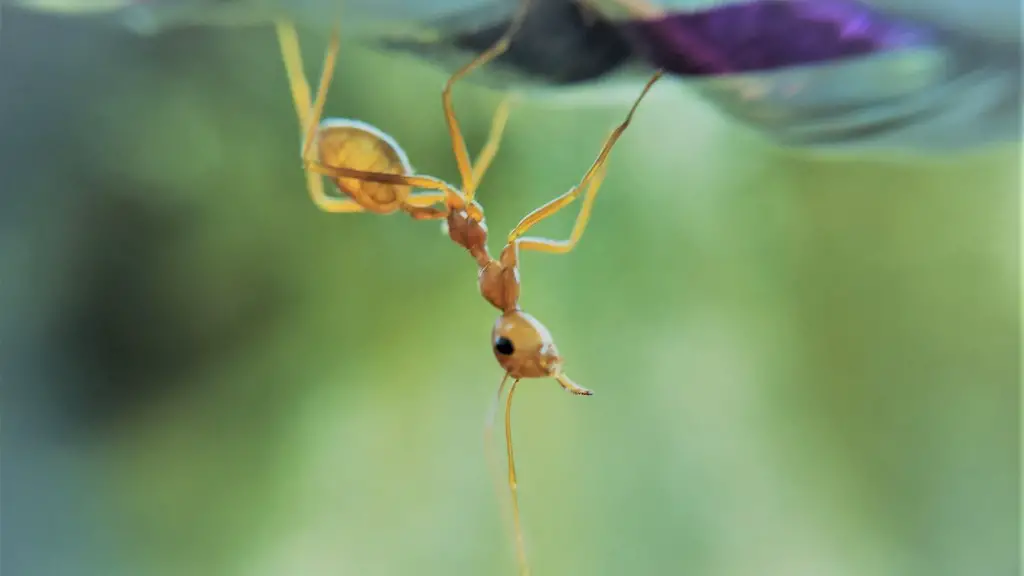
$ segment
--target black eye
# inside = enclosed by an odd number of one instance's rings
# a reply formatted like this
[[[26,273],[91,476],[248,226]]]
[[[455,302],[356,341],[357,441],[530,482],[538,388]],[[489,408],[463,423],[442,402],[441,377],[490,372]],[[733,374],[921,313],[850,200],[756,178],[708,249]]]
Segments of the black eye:
[[[514,347],[512,343],[508,338],[504,337],[499,337],[496,341],[494,347],[496,351],[500,354],[505,355],[511,355],[514,351]]]

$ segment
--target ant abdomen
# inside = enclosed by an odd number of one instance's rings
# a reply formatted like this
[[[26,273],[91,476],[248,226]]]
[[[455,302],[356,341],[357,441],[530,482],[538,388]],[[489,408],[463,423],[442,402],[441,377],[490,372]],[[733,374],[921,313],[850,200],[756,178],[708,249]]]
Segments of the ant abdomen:
[[[328,167],[350,168],[358,170],[409,176],[414,173],[404,151],[392,137],[372,125],[357,120],[338,118],[327,118],[320,123],[314,143],[320,163]],[[399,210],[411,193],[411,186],[405,185],[372,182],[340,177],[331,179],[341,192],[355,201],[370,213],[389,214]]]

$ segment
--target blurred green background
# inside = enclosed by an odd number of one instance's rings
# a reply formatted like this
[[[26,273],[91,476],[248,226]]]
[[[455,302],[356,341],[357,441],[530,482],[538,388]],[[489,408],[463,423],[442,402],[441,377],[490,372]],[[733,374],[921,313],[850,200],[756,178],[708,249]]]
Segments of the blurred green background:
[[[432,224],[391,216],[318,214],[304,192],[297,125],[272,29],[184,30],[146,39],[90,23],[7,13],[0,43],[0,129],[2,144],[4,342],[9,365],[5,396],[5,561],[21,563],[11,574],[278,575],[515,574],[511,543],[486,466],[482,438],[485,413],[501,375],[488,344],[495,312],[478,296],[474,263]],[[668,81],[657,86],[616,149],[590,225],[576,251],[566,256],[524,255],[522,305],[552,329],[572,377],[597,395],[573,398],[548,381],[527,381],[517,396],[515,423],[523,519],[535,575],[1008,576],[1017,572],[1020,148],[933,159],[833,158],[774,148]],[[582,107],[536,100],[515,109],[499,156],[481,190],[496,254],[501,238],[525,213],[575,184],[628,106]],[[441,70],[345,45],[327,107],[330,114],[372,122],[401,142],[419,171],[458,181],[440,108]],[[481,146],[499,93],[464,84],[455,102],[473,151]],[[325,38],[304,33],[307,74],[317,74]],[[543,234],[565,237],[575,211],[543,224]]]

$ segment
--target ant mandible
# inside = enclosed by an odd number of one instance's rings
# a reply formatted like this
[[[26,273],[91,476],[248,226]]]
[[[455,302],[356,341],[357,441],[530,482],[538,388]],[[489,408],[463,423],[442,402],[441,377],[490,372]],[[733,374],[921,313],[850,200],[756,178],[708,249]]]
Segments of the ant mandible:
[[[491,347],[504,373],[495,402],[499,402],[507,382],[512,378],[505,404],[505,426],[509,487],[512,501],[517,553],[522,574],[529,573],[520,521],[511,427],[512,399],[518,383],[525,378],[552,378],[573,395],[590,396],[593,392],[575,383],[563,370],[563,360],[547,327],[519,306],[520,282],[518,263],[521,249],[562,255],[573,250],[587,225],[596,195],[606,173],[606,162],[614,145],[630,123],[641,101],[662,74],[660,70],[651,77],[623,120],[606,139],[597,157],[576,186],[526,215],[510,233],[497,260],[488,251],[483,209],[474,199],[478,185],[497,152],[509,112],[509,98],[504,99],[494,116],[489,136],[475,163],[471,160],[452,106],[452,88],[456,81],[505,52],[528,12],[529,0],[524,0],[510,27],[494,45],[451,75],[442,91],[442,103],[462,186],[461,190],[434,176],[414,174],[405,152],[390,136],[373,126],[355,120],[335,118],[320,119],[339,47],[338,28],[331,33],[315,100],[311,102],[309,87],[304,75],[297,35],[292,24],[278,23],[277,31],[299,122],[304,128],[302,155],[309,193],[317,207],[326,212],[390,214],[401,210],[417,220],[445,220],[449,237],[469,252],[478,265],[478,285],[482,296],[501,313],[492,328]],[[573,203],[583,193],[583,202],[568,240],[523,236],[535,225]],[[324,193],[322,177],[328,177],[346,198],[329,197]],[[413,193],[413,186],[427,191]]]

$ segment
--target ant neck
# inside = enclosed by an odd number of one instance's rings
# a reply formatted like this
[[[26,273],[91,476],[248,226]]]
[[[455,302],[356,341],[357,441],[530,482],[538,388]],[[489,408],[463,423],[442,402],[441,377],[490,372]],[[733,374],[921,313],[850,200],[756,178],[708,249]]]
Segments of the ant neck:
[[[479,269],[482,270],[492,265],[499,264],[496,260],[491,257],[487,248],[486,245],[478,245],[469,248],[468,250],[471,256],[473,257],[477,264]]]

